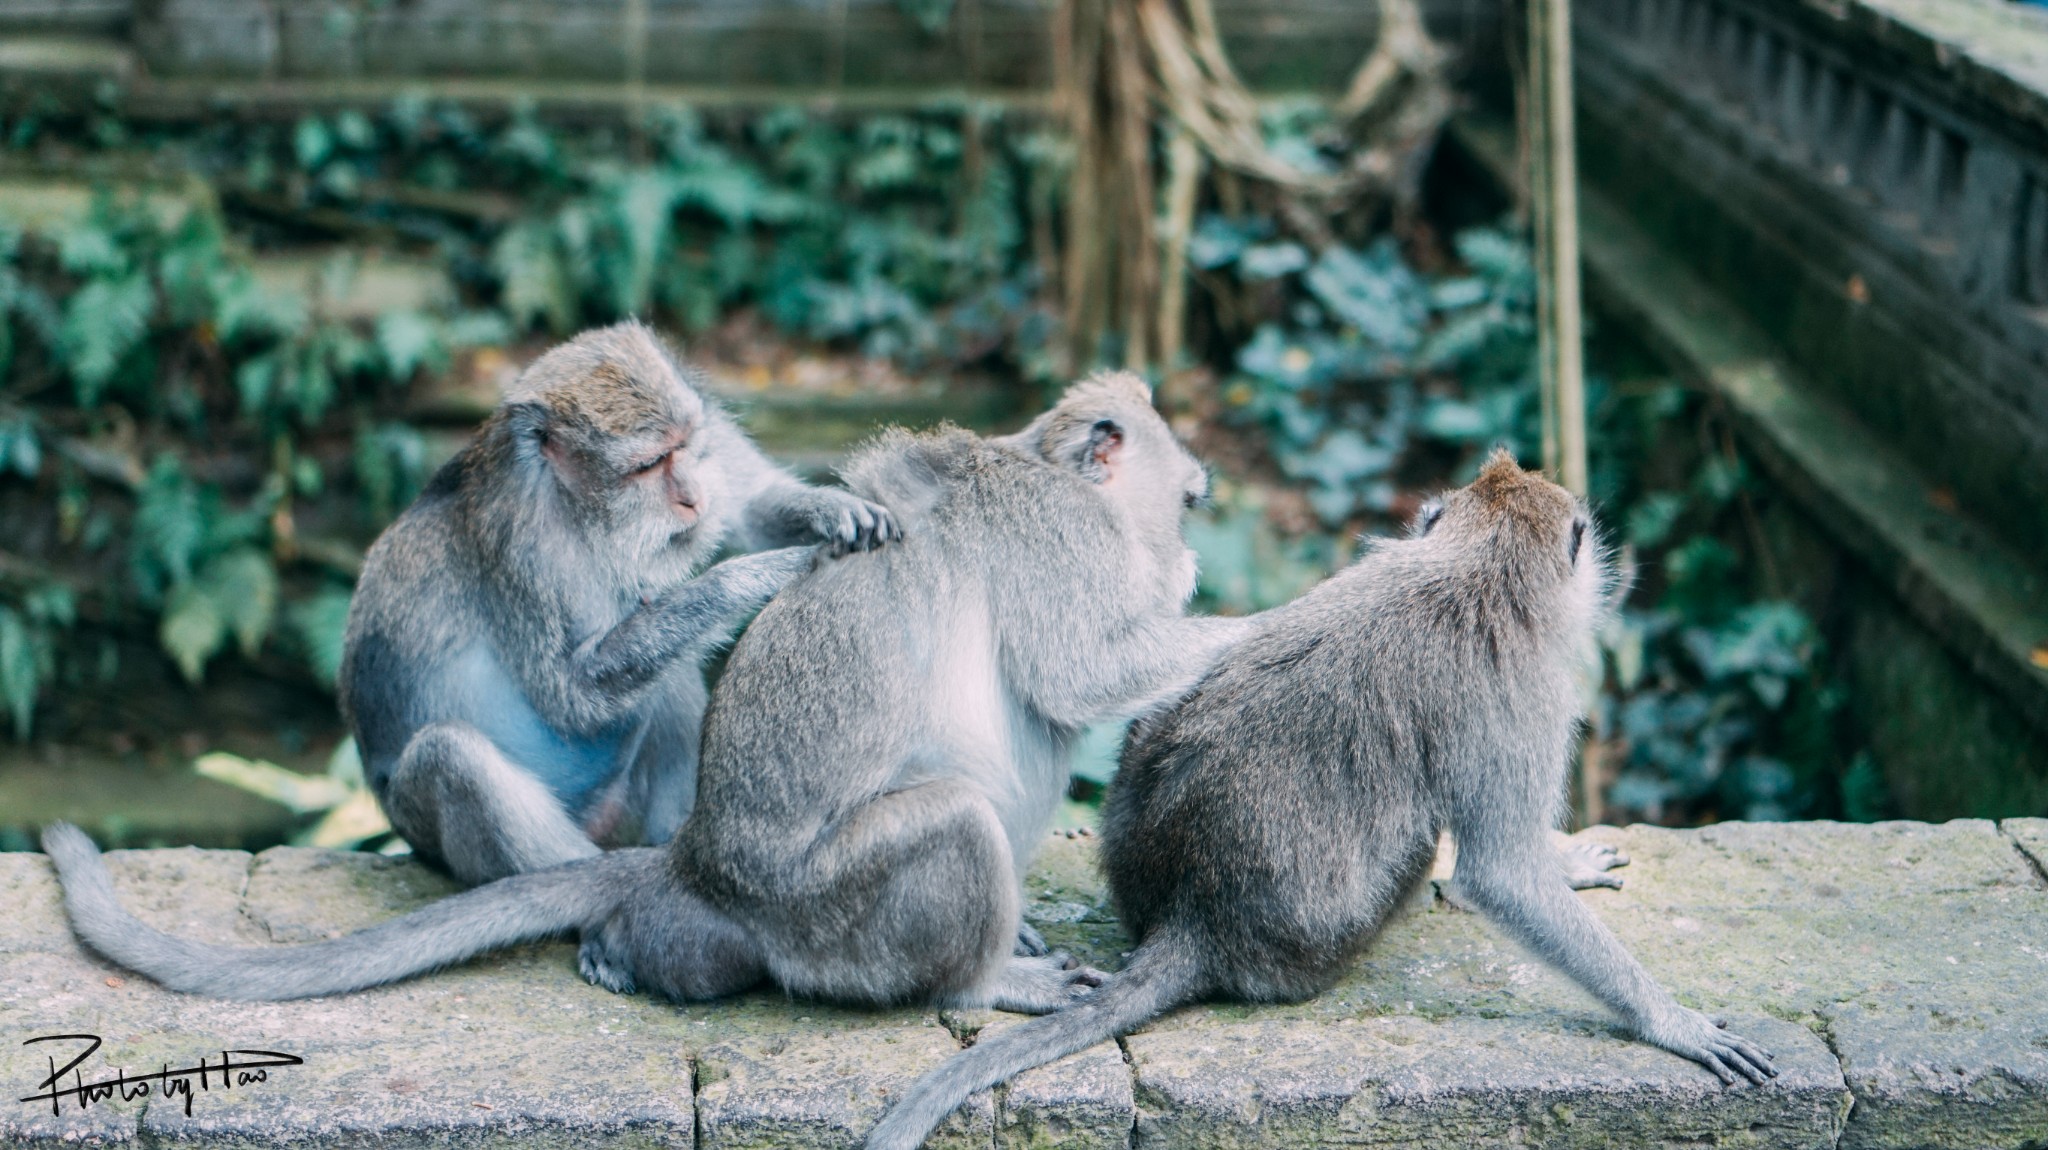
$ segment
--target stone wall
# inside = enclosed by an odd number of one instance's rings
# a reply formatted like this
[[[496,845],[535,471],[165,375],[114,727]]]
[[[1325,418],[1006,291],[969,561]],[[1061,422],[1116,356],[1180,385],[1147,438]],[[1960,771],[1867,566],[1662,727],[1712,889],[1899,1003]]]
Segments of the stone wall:
[[[1429,887],[1335,990],[1293,1007],[1197,1006],[978,1096],[944,1128],[934,1146],[1651,1146],[2039,1148],[2048,1130],[2048,820],[1931,824],[1725,824],[1697,831],[1597,828],[1587,833],[1632,855],[1625,889],[1581,894],[1681,1002],[1717,1013],[1773,1051],[1782,1075],[1765,1086],[1724,1089],[1700,1067],[1626,1039],[1592,1000]],[[1007,1014],[843,1010],[765,992],[688,1008],[606,993],[580,982],[568,944],[527,947],[407,984],[347,997],[285,1004],[235,1004],[171,995],[79,951],[68,932],[45,860],[0,854],[0,1080],[0,1143],[50,1146],[138,1141],[177,1146],[363,1145],[853,1147],[896,1092],[985,1027],[1013,1024]],[[306,942],[355,929],[449,892],[445,882],[409,861],[283,847],[257,855],[189,849],[110,855],[122,897],[148,922],[198,939],[261,946]],[[302,1059],[259,1082],[169,1100],[155,1093],[52,1115],[48,1102],[16,1103],[83,1043],[21,1045],[46,1034],[98,1034],[105,1044],[77,1069],[85,1081],[191,1065],[226,1049],[269,1050]],[[1052,942],[1108,967],[1127,944],[1107,910],[1088,839],[1053,838],[1029,881],[1028,916]]]
[[[1588,288],[1688,376],[1719,393],[1776,494],[1800,504],[1772,529],[1777,593],[1795,596],[1825,622],[1853,713],[1905,813],[1920,818],[2048,812],[2048,78],[2048,12],[1993,0],[1581,0],[1576,36]],[[1493,147],[1497,171],[1513,164],[1505,147]]]
[[[154,80],[516,79],[553,84],[639,82],[661,86],[762,88],[953,89],[1034,92],[1050,87],[1052,0],[962,0],[917,6],[944,13],[930,28],[896,0],[219,0],[12,0],[0,7],[0,33],[126,38]],[[1339,91],[1374,40],[1376,8],[1341,0],[1219,0],[1217,18],[1238,70],[1254,85],[1273,90]],[[1493,0],[1424,0],[1431,27],[1457,45],[1493,44]]]
[[[1965,509],[2038,561],[2048,560],[2048,90],[2037,60],[2048,53],[2048,14],[1993,0],[1763,3],[1756,0],[1588,0],[1581,4],[1580,52],[1586,174],[1658,238],[1685,249],[1708,282],[1742,304],[1803,372],[1877,432],[1904,448]]]

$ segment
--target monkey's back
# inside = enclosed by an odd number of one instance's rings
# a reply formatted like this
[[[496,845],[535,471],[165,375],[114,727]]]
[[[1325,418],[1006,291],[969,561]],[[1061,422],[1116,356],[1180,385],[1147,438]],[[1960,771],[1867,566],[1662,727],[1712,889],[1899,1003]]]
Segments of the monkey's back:
[[[448,543],[456,531],[450,524],[467,451],[443,464],[413,504],[391,523],[367,551],[349,611],[338,674],[339,708],[355,734],[373,783],[391,766],[412,731],[424,720],[418,686],[448,655],[470,643],[482,625],[473,606],[461,593],[465,561]]]
[[[1104,866],[1119,913],[1141,939],[1163,928],[1195,940],[1219,992],[1254,1000],[1303,998],[1330,986],[1427,872],[1463,749],[1512,705],[1512,669],[1500,666],[1502,621],[1461,593],[1474,574],[1419,540],[1387,540],[1298,600],[1271,613],[1271,623],[1228,653],[1186,700],[1138,733],[1127,746],[1105,810]]]
[[[724,905],[784,902],[798,894],[787,887],[814,843],[874,798],[922,777],[974,775],[977,754],[1009,755],[1006,745],[962,744],[958,711],[1011,707],[996,678],[1010,584],[1023,577],[1070,582],[1077,611],[1087,610],[1086,576],[1103,568],[1099,556],[1067,563],[1066,558],[1115,536],[1106,515],[1083,531],[1053,530],[1032,506],[1086,496],[1078,480],[962,432],[887,439],[850,472],[856,491],[885,505],[905,523],[905,538],[886,547],[829,560],[782,592],[763,610],[733,650],[706,715],[697,807],[676,840],[676,866],[697,891]],[[1028,575],[989,560],[1031,547],[1035,566]],[[1014,765],[1005,761],[985,773],[997,777]],[[989,726],[1001,730],[1008,717],[996,714]]]

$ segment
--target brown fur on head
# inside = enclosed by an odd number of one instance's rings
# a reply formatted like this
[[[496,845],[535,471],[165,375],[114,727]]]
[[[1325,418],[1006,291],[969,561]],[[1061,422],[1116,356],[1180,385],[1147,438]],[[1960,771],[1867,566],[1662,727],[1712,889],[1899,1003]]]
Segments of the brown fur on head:
[[[675,359],[652,331],[634,320],[586,332],[544,354],[526,369],[504,397],[506,410],[532,405],[545,414],[548,441],[580,457],[573,462],[598,464],[601,470],[621,473],[648,462],[651,452],[665,449],[670,442],[695,430],[705,414],[701,397],[686,383]]]
[[[1575,523],[1582,534],[1587,521],[1584,509],[1575,497],[1537,472],[1524,470],[1505,447],[1496,447],[1472,482],[1425,507],[1416,521],[1417,534],[1433,534],[1446,526],[1461,533],[1479,531],[1499,542],[1545,543],[1566,537]]]
[[[1590,515],[1578,498],[1537,472],[1523,470],[1505,447],[1495,449],[1473,482],[1424,508],[1415,523],[1414,533],[1436,543],[1458,547],[1472,562],[1484,564],[1493,572],[1491,585],[1518,601],[1545,600],[1562,593],[1562,601],[1553,603],[1565,619],[1593,618],[1617,606],[1628,585],[1627,572],[1618,573],[1602,546]],[[1552,612],[1539,609],[1537,617],[1548,618]]]
[[[1506,447],[1496,447],[1473,482],[1460,494],[1473,502],[1491,518],[1504,519],[1519,534],[1533,540],[1548,538],[1568,529],[1575,516],[1583,520],[1583,510],[1575,497],[1537,472],[1523,470]]]
[[[473,448],[480,466],[468,468],[472,500],[500,505],[479,518],[508,528],[532,515],[552,515],[559,525],[583,536],[596,557],[619,566],[617,580],[667,582],[718,545],[727,511],[717,470],[697,466],[716,417],[659,337],[640,323],[630,321],[583,333],[537,358],[510,388]]]

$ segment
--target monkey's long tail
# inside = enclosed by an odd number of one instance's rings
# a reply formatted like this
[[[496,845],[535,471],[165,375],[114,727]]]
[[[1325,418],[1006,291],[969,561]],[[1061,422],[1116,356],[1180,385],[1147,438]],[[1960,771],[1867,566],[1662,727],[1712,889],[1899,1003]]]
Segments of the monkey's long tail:
[[[1203,993],[1202,977],[1189,948],[1154,938],[1138,949],[1124,968],[1103,987],[1075,1005],[979,1039],[976,1044],[919,1078],[869,1135],[865,1150],[917,1150],[936,1126],[977,1090],[988,1088],[1019,1073],[1118,1036]]]
[[[246,1000],[276,1000],[327,995],[372,987],[454,964],[489,950],[560,933],[601,920],[631,884],[630,873],[660,865],[658,848],[618,851],[552,869],[514,876],[450,897],[406,915],[332,941],[289,947],[236,947],[205,944],[179,938],[146,925],[120,906],[101,853],[82,831],[59,822],[45,829],[41,843],[57,869],[75,933],[94,951],[169,988],[195,994]]]

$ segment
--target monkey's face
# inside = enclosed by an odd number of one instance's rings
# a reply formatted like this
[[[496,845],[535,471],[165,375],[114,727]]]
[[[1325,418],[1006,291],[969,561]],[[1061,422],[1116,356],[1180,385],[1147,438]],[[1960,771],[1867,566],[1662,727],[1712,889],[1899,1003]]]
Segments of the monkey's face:
[[[575,524],[582,530],[599,561],[618,570],[620,585],[660,586],[685,577],[701,554],[717,547],[723,490],[717,481],[719,468],[704,463],[718,436],[712,414],[658,339],[642,325],[627,323],[588,332],[550,351],[528,369],[510,400],[534,413],[534,434]]]
[[[620,442],[607,494],[609,527],[617,552],[646,567],[648,580],[657,583],[684,577],[705,551],[716,548],[720,534],[718,511],[723,502],[724,491],[715,467],[705,466],[708,432],[695,421],[684,419]]]
[[[699,521],[705,493],[695,473],[692,433],[694,428],[687,423],[666,429],[639,445],[640,451],[628,453],[616,481],[634,508],[633,515],[651,520],[658,528],[669,527],[671,536],[685,533]]]

